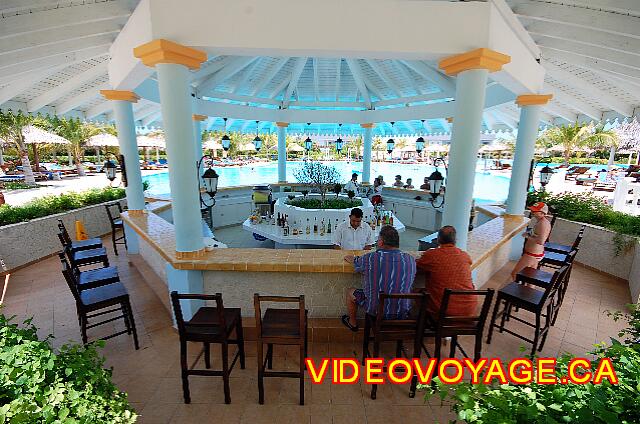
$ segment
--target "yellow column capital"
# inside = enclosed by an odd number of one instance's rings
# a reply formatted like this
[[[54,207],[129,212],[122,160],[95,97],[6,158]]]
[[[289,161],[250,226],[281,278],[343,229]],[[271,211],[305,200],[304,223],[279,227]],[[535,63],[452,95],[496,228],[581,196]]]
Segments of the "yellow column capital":
[[[122,90],[100,90],[100,94],[107,100],[120,100],[127,101],[135,103],[141,98],[137,94],[132,91]]]
[[[480,48],[468,52],[448,57],[439,61],[439,67],[448,75],[454,76],[463,71],[474,69],[486,69],[490,72],[495,72],[501,70],[502,66],[510,62],[512,57],[487,48]]]
[[[374,128],[375,126],[375,124],[373,123],[363,123],[359,125],[363,128]]]
[[[193,114],[192,117],[194,121],[203,121],[207,119],[208,117],[205,115]]]
[[[516,99],[515,103],[520,106],[541,105],[545,105],[553,98],[553,94],[526,94],[524,95],[519,95]]]
[[[181,64],[193,70],[200,68],[201,63],[207,61],[207,56],[206,52],[188,47],[165,39],[157,39],[132,49],[135,58],[139,58],[146,65],[152,67],[160,63]]]
[[[285,128],[289,126],[289,123],[285,122],[276,122],[276,126],[281,127],[285,127]]]

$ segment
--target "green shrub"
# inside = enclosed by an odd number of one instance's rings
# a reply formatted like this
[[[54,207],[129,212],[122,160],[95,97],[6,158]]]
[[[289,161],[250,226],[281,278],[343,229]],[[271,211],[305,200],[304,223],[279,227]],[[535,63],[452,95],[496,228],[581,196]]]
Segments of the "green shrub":
[[[23,182],[17,181],[11,182],[8,181],[4,182],[0,182],[0,189],[3,190],[13,190],[26,189],[39,188],[39,186],[37,185],[33,185],[27,184]]]
[[[82,192],[73,192],[52,196],[47,196],[36,199],[21,206],[11,206],[7,204],[0,206],[0,227],[3,226],[21,222],[25,222],[33,219],[47,216],[83,207],[121,199],[125,197],[125,190],[122,188],[112,188],[108,187],[100,189],[93,189]]]
[[[352,200],[337,198],[326,198],[323,206],[321,199],[317,198],[295,198],[287,201],[286,203],[292,206],[299,207],[305,209],[344,209],[362,206],[362,201],[358,199]]]
[[[569,164],[597,164],[604,165],[608,164],[608,152],[607,154],[607,158],[599,158],[591,157],[587,158],[579,157],[571,157],[569,160]],[[552,163],[559,164],[564,163],[564,158],[556,156],[550,158]],[[627,158],[623,157],[618,160],[614,160],[616,164],[622,164],[627,165]]]
[[[635,216],[615,211],[600,198],[592,193],[566,193],[554,194],[547,192],[539,192],[537,191],[528,193],[527,206],[539,201],[547,203],[552,213],[558,217],[574,221],[586,223],[603,227],[624,235],[636,236],[640,236],[640,217]]]
[[[84,346],[75,344],[64,345],[56,353],[52,348],[49,337],[43,340],[38,339],[36,329],[28,319],[22,329],[0,313],[0,406],[0,423],[136,423],[137,415],[127,401],[127,395],[117,390],[111,379],[111,370],[104,369],[104,359],[97,353],[97,347],[105,346],[103,341]]]
[[[462,382],[455,386],[445,385],[436,377],[433,385],[420,387],[426,390],[426,400],[439,395],[442,404],[448,404],[460,422],[473,423],[505,423],[522,424],[581,423],[624,424],[640,423],[640,326],[640,308],[630,305],[630,315],[627,315],[630,326],[620,334],[630,336],[623,342],[613,339],[611,346],[597,345],[591,353],[600,359],[609,357],[619,381],[614,385],[605,379],[601,384],[532,384],[520,385],[512,384],[474,385],[468,382]],[[573,356],[566,354],[559,358],[556,365],[556,375],[558,379],[567,375],[567,366]],[[595,369],[596,361],[592,361],[592,369]]]

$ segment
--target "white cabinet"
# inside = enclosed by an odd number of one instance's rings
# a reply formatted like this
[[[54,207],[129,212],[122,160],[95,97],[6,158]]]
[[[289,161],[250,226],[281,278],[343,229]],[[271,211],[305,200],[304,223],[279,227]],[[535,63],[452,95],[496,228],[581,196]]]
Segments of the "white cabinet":
[[[395,211],[396,215],[405,226],[428,231],[434,231],[439,228],[441,220],[442,209],[438,210],[432,207],[429,203],[422,201],[418,201],[411,199],[385,198],[384,204],[386,209]]]
[[[242,223],[246,218],[250,216],[252,211],[252,204],[249,200],[244,202],[226,204],[223,202],[217,203],[213,208],[213,220],[214,228],[224,227],[231,225],[236,225]]]

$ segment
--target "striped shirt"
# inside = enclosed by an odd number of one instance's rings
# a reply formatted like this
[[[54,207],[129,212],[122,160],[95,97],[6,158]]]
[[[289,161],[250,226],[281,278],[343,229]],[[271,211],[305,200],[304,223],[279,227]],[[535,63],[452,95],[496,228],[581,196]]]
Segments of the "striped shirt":
[[[416,272],[416,262],[412,256],[397,249],[378,249],[378,250],[355,258],[354,264],[355,272],[363,272],[363,290],[366,297],[364,305],[368,314],[376,316],[378,309],[379,291],[389,294],[400,293],[406,294],[411,292]],[[411,307],[411,300],[388,300],[385,305],[384,312],[386,318],[404,318],[407,314]]]

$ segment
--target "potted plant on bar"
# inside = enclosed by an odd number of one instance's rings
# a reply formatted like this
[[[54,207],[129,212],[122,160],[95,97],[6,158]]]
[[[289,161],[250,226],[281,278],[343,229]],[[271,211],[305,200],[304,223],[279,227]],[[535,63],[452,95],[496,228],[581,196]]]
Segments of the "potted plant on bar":
[[[318,162],[308,161],[300,168],[295,171],[294,174],[299,183],[308,185],[316,189],[320,193],[321,199],[321,204],[324,208],[326,194],[330,187],[333,187],[340,181],[341,177],[338,171],[335,167],[323,165],[322,163]]]

